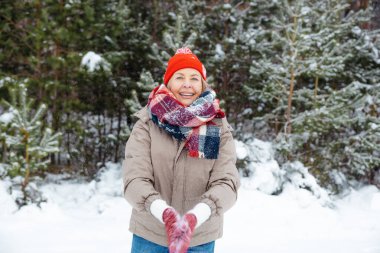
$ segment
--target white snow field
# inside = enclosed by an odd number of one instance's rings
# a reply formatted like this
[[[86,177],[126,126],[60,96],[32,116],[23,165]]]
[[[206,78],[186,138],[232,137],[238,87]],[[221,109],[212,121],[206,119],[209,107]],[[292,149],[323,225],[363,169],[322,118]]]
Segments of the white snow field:
[[[225,216],[224,236],[216,242],[215,253],[341,253],[380,253],[380,191],[371,185],[358,190],[353,190],[344,198],[333,201],[334,207],[323,207],[320,201],[309,192],[289,184],[281,194],[277,196],[267,194],[257,190],[251,179],[244,178],[237,203]],[[7,191],[10,183],[6,181],[0,181],[0,253],[9,253],[129,253],[132,235],[128,230],[131,207],[121,195],[122,185],[120,164],[108,164],[106,170],[100,175],[100,180],[87,183],[64,180],[62,176],[49,176],[46,183],[40,187],[48,201],[39,208],[35,206],[27,206],[18,211],[12,197]]]

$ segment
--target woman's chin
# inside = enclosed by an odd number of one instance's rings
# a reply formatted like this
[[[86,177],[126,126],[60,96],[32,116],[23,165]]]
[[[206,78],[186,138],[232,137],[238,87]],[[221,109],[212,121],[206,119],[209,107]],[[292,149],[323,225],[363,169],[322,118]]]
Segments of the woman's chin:
[[[194,102],[192,101],[185,101],[187,102],[182,102],[183,105],[188,106],[192,104]]]
[[[194,99],[181,99],[178,101],[184,105],[184,106],[188,106],[192,104],[194,101]]]

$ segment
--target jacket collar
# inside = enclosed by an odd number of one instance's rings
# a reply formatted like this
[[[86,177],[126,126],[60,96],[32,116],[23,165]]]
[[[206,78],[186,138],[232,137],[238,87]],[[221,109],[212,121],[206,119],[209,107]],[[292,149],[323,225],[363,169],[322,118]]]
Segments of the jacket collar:
[[[134,116],[135,116],[140,119],[144,122],[147,122],[150,118],[149,111],[147,106],[144,107],[134,114]]]

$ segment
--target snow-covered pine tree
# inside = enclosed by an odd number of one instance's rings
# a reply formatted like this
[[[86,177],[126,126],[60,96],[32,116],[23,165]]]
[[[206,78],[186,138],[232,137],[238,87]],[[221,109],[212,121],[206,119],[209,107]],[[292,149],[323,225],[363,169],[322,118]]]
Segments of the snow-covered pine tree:
[[[324,37],[335,35],[332,39],[336,44],[333,49],[341,60],[336,65],[344,68],[328,76],[321,77],[325,80],[321,85],[320,95],[313,97],[317,99],[313,108],[304,113],[301,113],[293,119],[295,126],[293,143],[296,148],[297,157],[312,168],[312,172],[320,178],[322,184],[329,185],[332,191],[338,192],[344,189],[352,179],[363,179],[370,183],[375,170],[379,167],[378,153],[380,140],[379,131],[376,126],[379,119],[379,97],[380,69],[378,52],[380,45],[376,43],[376,32],[359,29],[371,19],[372,10],[368,8],[354,12],[346,12],[340,23],[331,19],[325,26],[328,30]],[[322,68],[334,68],[321,64]],[[334,4],[339,8],[340,1]],[[335,5],[330,3],[327,9]]]
[[[229,121],[235,129],[238,127],[240,113],[245,109],[247,101],[244,96],[242,87],[246,84],[250,60],[251,52],[249,47],[248,30],[253,18],[249,9],[255,8],[248,3],[234,1],[226,3],[209,4],[210,11],[207,12],[206,25],[208,31],[207,35],[210,41],[209,47],[205,61],[208,68],[208,72],[212,79],[213,87],[221,100],[221,105],[228,115]]]
[[[72,64],[76,67],[71,85],[71,92],[76,94],[72,97],[69,106],[73,109],[65,115],[62,122],[65,127],[65,153],[61,154],[74,171],[90,176],[94,176],[99,168],[103,166],[109,160],[116,162],[123,156],[123,148],[128,136],[125,132],[129,131],[129,116],[133,114],[124,104],[125,98],[133,97],[133,92],[142,70],[141,66],[149,66],[149,60],[146,56],[150,44],[146,24],[139,13],[134,13],[125,1],[99,1],[95,4],[94,2],[71,2],[66,4],[68,23],[67,27],[70,37],[75,40],[69,44],[73,51],[71,55],[76,55]],[[74,13],[80,14],[80,19],[72,17]],[[95,69],[87,68],[94,64]]]
[[[204,1],[194,1],[176,0],[172,9],[165,15],[169,16],[166,19],[168,23],[166,25],[162,33],[162,38],[159,45],[158,43],[152,43],[152,53],[151,58],[159,62],[162,69],[164,69],[169,58],[175,53],[178,48],[185,47],[189,47],[195,54],[199,55],[199,49],[194,47],[196,41],[202,33],[204,26],[204,17],[202,14],[202,6],[204,6]],[[163,75],[163,71],[161,69],[161,79]],[[157,80],[160,82],[163,80]]]
[[[335,34],[331,28],[338,22],[332,23],[332,19],[338,20],[342,18],[342,13],[347,6],[336,3],[332,7],[327,3],[335,1],[307,1],[301,0],[289,1],[286,0],[279,2],[277,14],[271,17],[271,36],[265,39],[269,48],[261,53],[261,58],[252,62],[251,75],[256,80],[258,75],[264,78],[263,88],[258,97],[262,97],[264,101],[258,101],[261,107],[265,107],[265,101],[276,105],[271,114],[267,115],[267,119],[283,127],[283,131],[287,134],[291,133],[291,122],[293,110],[304,110],[313,105],[309,98],[313,96],[310,79],[311,77],[316,87],[321,76],[327,78],[335,73],[339,73],[343,68],[342,62],[346,56],[341,54],[336,47],[336,35],[345,24],[334,28]],[[251,89],[251,96],[255,98],[256,89]],[[260,33],[256,35],[260,39]]]
[[[230,3],[215,3],[209,5],[206,20],[207,33],[206,34],[208,40],[209,48],[206,59],[206,65],[208,66],[210,75],[213,79],[214,86],[224,105],[230,122],[236,130],[233,134],[239,138],[243,138],[244,133],[250,132],[244,123],[246,119],[250,122],[252,117],[253,112],[258,110],[252,108],[249,97],[244,90],[262,81],[254,82],[249,77],[249,70],[253,59],[260,58],[260,55],[270,50],[265,39],[268,37],[269,30],[266,30],[270,20],[270,15],[274,15],[276,9],[276,5],[273,1],[257,0],[248,2],[231,1]]]
[[[18,204],[23,205],[29,202],[39,201],[32,198],[36,195],[29,192],[32,190],[28,187],[32,174],[47,167],[50,162],[49,154],[54,153],[59,151],[59,138],[62,133],[55,133],[43,122],[43,118],[46,113],[47,108],[45,104],[40,104],[36,110],[33,109],[34,105],[33,100],[28,98],[27,93],[27,89],[23,83],[18,83],[14,88],[10,88],[11,101],[2,101],[7,106],[8,110],[13,116],[11,119],[10,126],[4,134],[6,144],[9,149],[9,156],[5,162],[9,165],[8,175],[12,177],[19,176],[23,176],[23,181],[20,186],[23,193],[22,198],[18,199]]]
[[[132,121],[130,118],[134,112],[132,107],[125,106],[124,102],[126,98],[131,98],[137,96],[142,98],[141,91],[136,92],[139,88],[140,77],[143,70],[142,66],[149,67],[153,65],[148,57],[151,42],[148,29],[148,22],[142,17],[140,13],[134,13],[132,9],[133,4],[122,1],[105,1],[107,6],[106,10],[99,10],[104,13],[104,17],[100,22],[104,27],[102,34],[109,43],[107,47],[103,47],[102,50],[106,51],[103,55],[106,60],[112,64],[112,75],[108,78],[108,82],[103,83],[110,91],[108,97],[107,105],[105,105],[103,114],[110,118],[110,127],[105,128],[107,134],[103,138],[103,151],[104,155],[98,158],[103,166],[107,160],[112,160],[116,163],[124,154],[124,147],[129,135],[129,128]],[[105,99],[103,95],[99,97],[99,102]],[[101,35],[98,39],[102,39]]]
[[[0,53],[0,70],[7,76],[18,76],[29,79],[28,86],[29,90],[39,102],[46,104],[48,108],[47,114],[52,121],[52,126],[55,131],[62,131],[64,135],[61,144],[60,152],[51,156],[52,161],[60,168],[92,176],[96,173],[98,166],[109,160],[118,161],[123,155],[123,149],[126,139],[123,131],[127,124],[127,118],[132,114],[123,103],[125,98],[130,97],[144,67],[148,69],[153,65],[147,55],[151,44],[148,29],[148,23],[140,12],[131,10],[126,2],[117,0],[107,1],[47,1],[1,1],[0,6],[0,48],[4,49]],[[102,57],[109,65],[109,71],[87,73],[81,66],[81,59],[89,52],[93,52]],[[90,112],[105,120],[95,135],[101,135],[98,146],[93,143],[97,137],[93,135],[92,128],[84,115]],[[130,3],[135,7],[142,3]]]
[[[36,103],[44,103],[47,107],[47,114],[51,122],[52,130],[65,132],[66,126],[69,133],[73,131],[66,122],[69,118],[74,108],[82,106],[76,95],[75,85],[78,80],[77,76],[78,68],[75,63],[80,59],[74,45],[83,46],[77,41],[84,42],[83,33],[71,30],[76,29],[80,30],[85,26],[82,19],[78,19],[79,13],[78,9],[70,8],[71,3],[67,3],[48,0],[44,1],[24,1],[20,2],[6,1],[1,2],[0,14],[1,18],[0,27],[0,46],[3,50],[0,55],[0,66],[2,74],[6,76],[17,76],[21,79],[28,78],[28,92],[36,99]],[[59,164],[61,156],[57,154],[50,154],[52,162]],[[60,149],[64,150],[66,145]]]
[[[370,88],[368,87],[379,82],[376,39],[373,32],[363,31],[358,27],[371,19],[371,9],[349,12],[349,2],[344,0],[308,1],[297,0],[293,1],[283,1],[279,12],[273,19],[273,28],[269,46],[272,50],[272,53],[262,55],[262,59],[253,63],[251,74],[256,81],[260,75],[263,79],[262,88],[249,88],[251,97],[265,109],[269,105],[270,111],[260,119],[271,125],[276,127],[278,146],[277,158],[282,162],[289,160],[300,160],[307,165],[324,186],[330,186],[332,191],[338,191],[342,189],[339,184],[344,185],[353,177],[359,178],[370,173],[377,165],[376,159],[357,159],[359,154],[366,157],[376,156],[376,145],[359,148],[352,148],[349,157],[344,149],[348,143],[352,143],[352,137],[362,132],[369,133],[373,132],[363,122],[373,121],[373,116],[363,113],[359,114],[355,108],[367,108],[362,97],[372,94],[370,100],[373,107],[378,108],[376,85]],[[371,134],[369,139],[376,140],[376,134]],[[334,169],[341,173],[332,173]],[[328,147],[333,143],[334,148]]]

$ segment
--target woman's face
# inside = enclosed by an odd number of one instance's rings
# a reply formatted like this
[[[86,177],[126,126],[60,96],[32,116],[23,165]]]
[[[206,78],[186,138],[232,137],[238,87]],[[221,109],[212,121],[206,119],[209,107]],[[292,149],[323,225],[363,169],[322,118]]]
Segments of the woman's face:
[[[201,74],[197,70],[190,68],[185,68],[179,70],[175,72],[169,81],[167,86],[171,91],[174,95],[178,101],[180,101],[183,105],[188,106],[195,100],[199,97],[203,90],[202,79]]]

